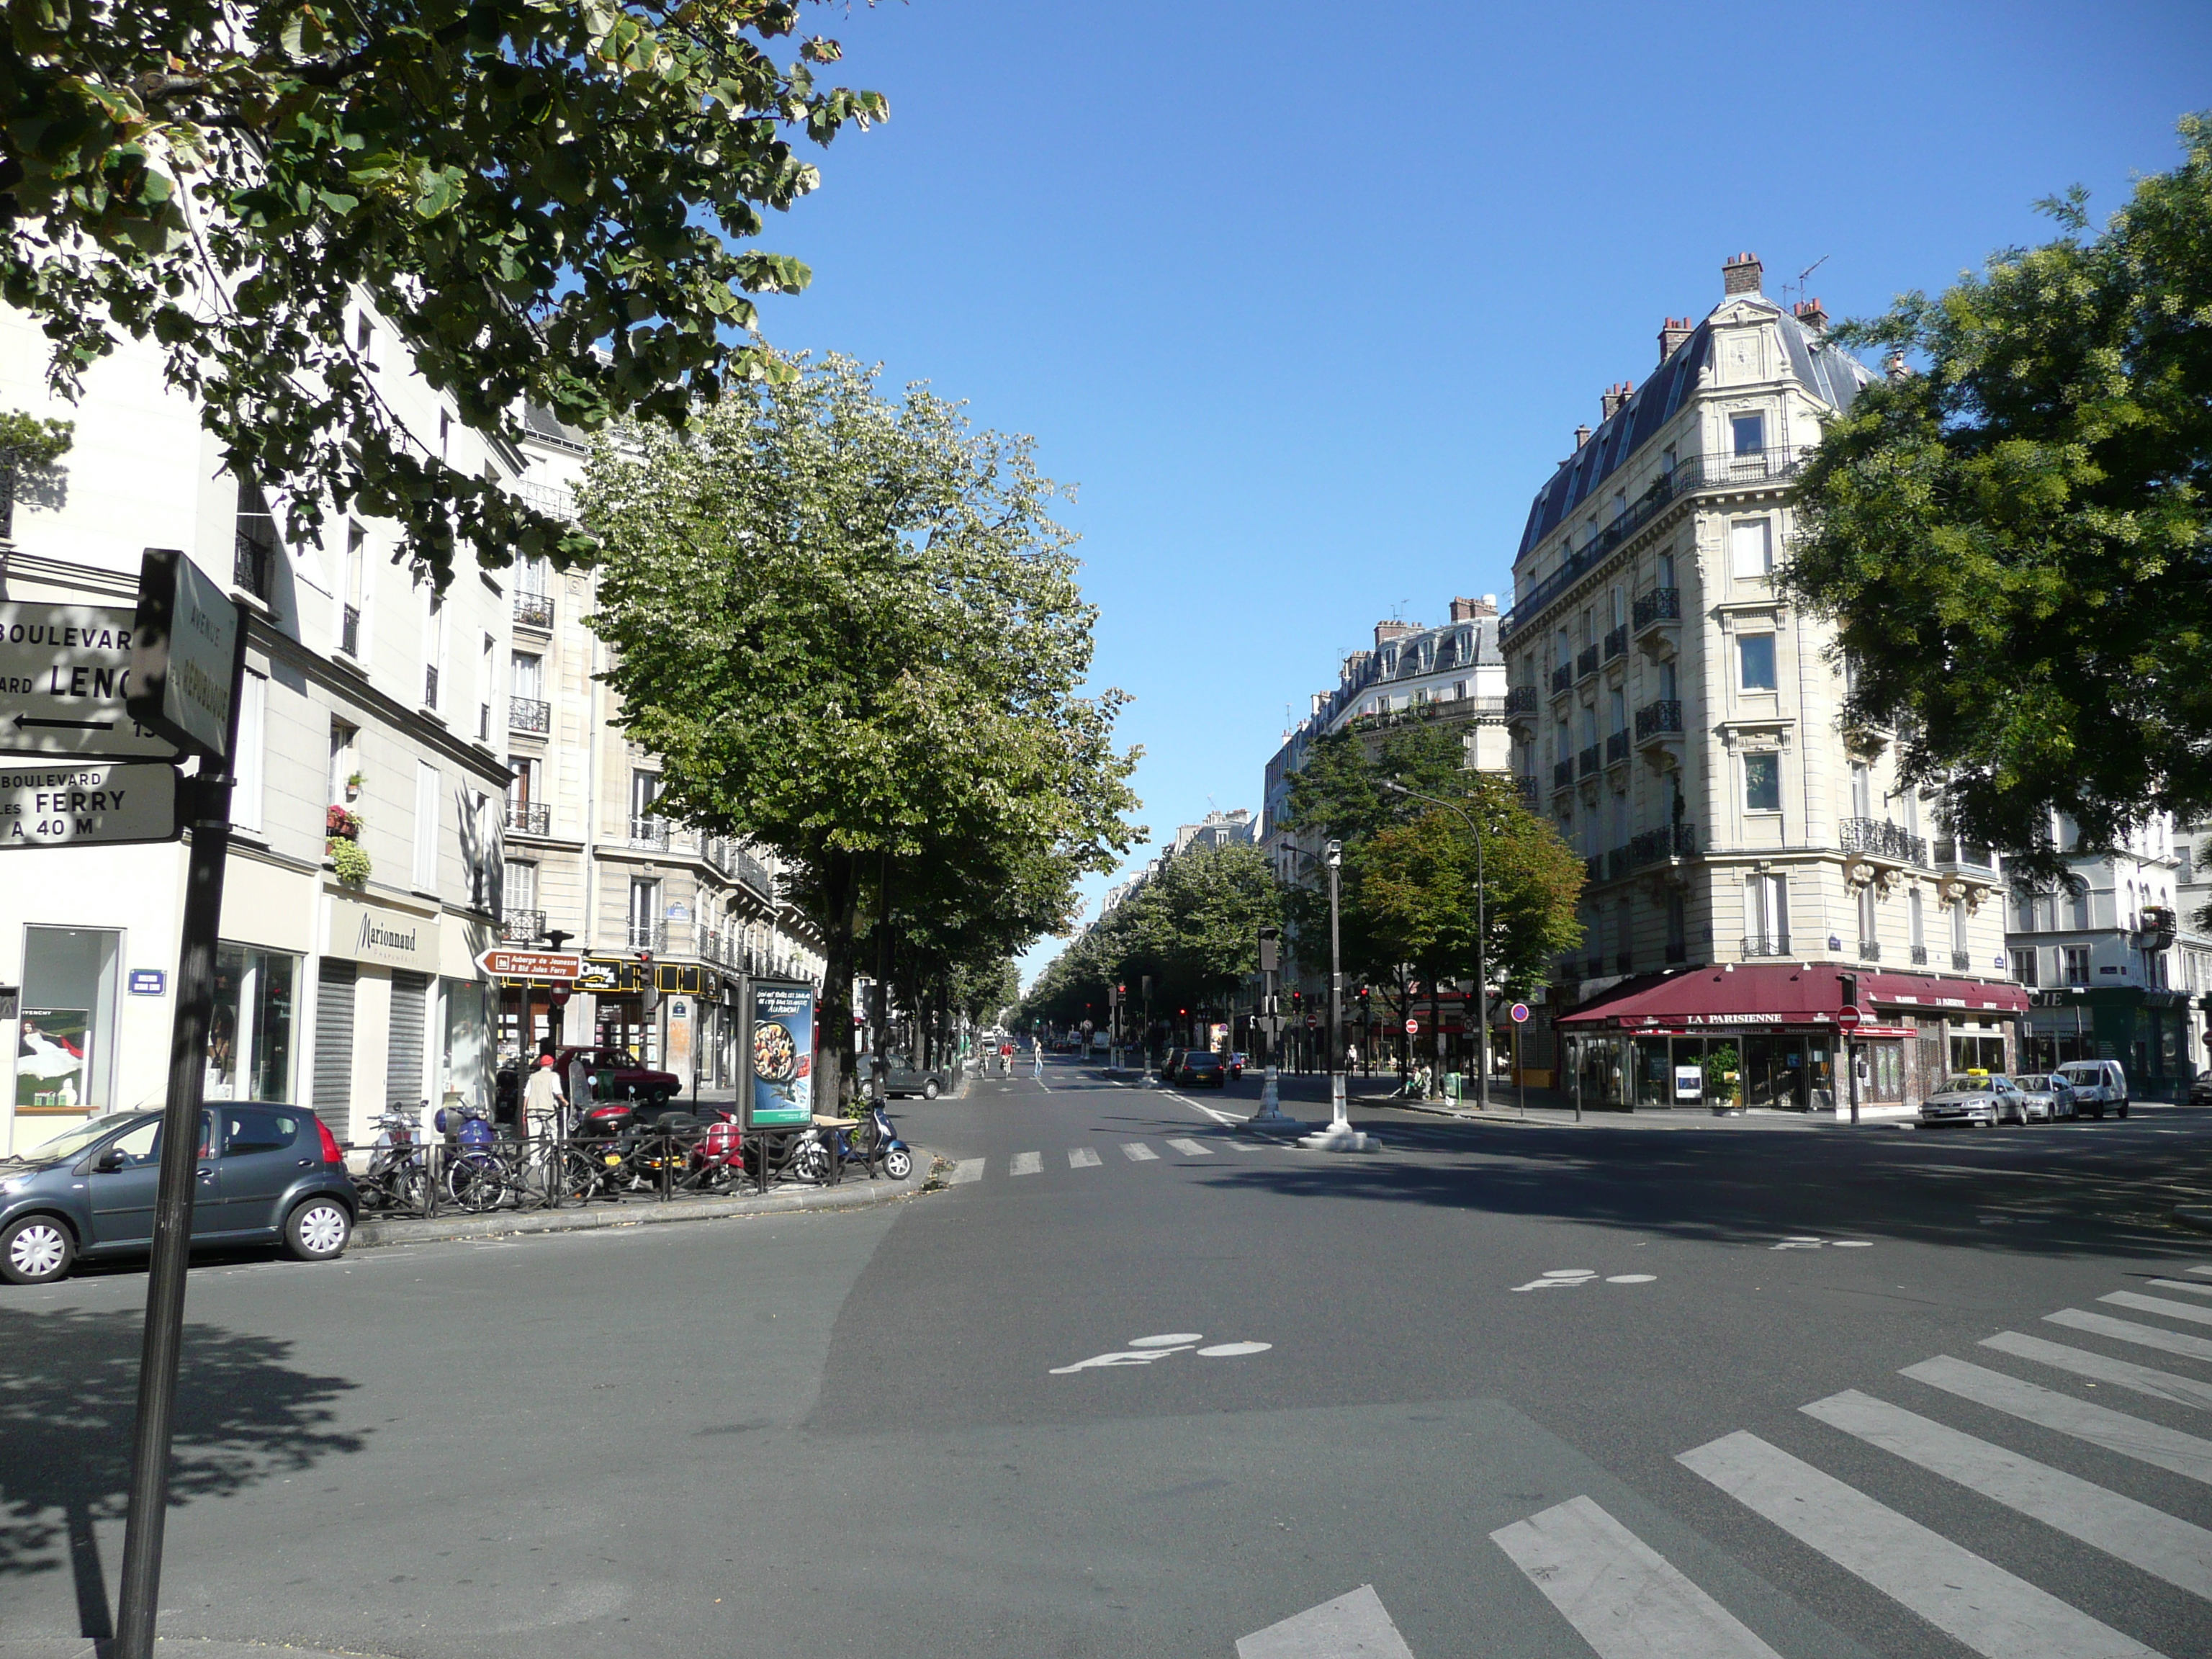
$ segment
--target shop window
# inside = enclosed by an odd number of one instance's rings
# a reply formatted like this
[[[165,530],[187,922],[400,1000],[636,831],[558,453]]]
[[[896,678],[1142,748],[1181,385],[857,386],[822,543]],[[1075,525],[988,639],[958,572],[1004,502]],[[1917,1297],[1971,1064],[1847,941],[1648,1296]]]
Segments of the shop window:
[[[15,1103],[18,1113],[77,1113],[113,1106],[112,1045],[121,934],[117,931],[30,927],[25,929],[24,966],[17,1033]]]
[[[291,1100],[296,957],[222,943],[217,951],[214,1000],[210,1024],[204,1085],[205,1099],[286,1103]]]
[[[1953,1034],[1950,1038],[1951,1070],[1954,1073],[1978,1070],[1996,1073],[2005,1070],[2004,1044],[2002,1037],[1970,1032]]]

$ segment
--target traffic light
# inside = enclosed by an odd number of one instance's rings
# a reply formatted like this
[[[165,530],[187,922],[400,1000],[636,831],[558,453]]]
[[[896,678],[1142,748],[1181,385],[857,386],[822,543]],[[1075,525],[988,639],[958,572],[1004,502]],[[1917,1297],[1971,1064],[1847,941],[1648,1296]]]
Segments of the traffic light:
[[[1358,988],[1357,996],[1364,1012],[1369,1003],[1370,987],[1362,983]]]

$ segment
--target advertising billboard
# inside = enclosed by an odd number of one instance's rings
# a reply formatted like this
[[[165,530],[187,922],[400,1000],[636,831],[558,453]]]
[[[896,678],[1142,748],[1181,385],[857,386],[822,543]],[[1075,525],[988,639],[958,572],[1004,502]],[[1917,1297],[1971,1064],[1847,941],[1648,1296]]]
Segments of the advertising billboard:
[[[753,981],[747,1107],[747,1127],[804,1126],[812,1121],[814,1096],[813,985],[805,981]]]

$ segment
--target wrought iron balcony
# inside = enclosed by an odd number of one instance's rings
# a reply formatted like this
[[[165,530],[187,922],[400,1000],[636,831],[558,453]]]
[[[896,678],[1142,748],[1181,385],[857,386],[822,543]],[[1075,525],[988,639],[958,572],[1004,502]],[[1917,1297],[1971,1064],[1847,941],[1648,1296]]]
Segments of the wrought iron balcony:
[[[1579,678],[1589,677],[1596,672],[1600,663],[1599,647],[1594,644],[1582,649],[1577,654],[1576,664],[1576,677]]]
[[[1958,868],[1994,873],[1994,860],[1990,848],[1972,845],[1947,836],[1938,838],[1935,844],[1935,863],[1939,867]]]
[[[1747,959],[1763,957],[1781,957],[1791,955],[1788,934],[1784,933],[1746,935],[1741,943],[1741,956]]]
[[[234,586],[264,602],[270,598],[271,575],[276,556],[273,521],[267,514],[240,514],[240,520],[253,520],[253,532],[240,528],[234,535]]]
[[[1533,809],[1537,805],[1540,799],[1540,786],[1537,779],[1532,775],[1516,776],[1515,782],[1516,792],[1522,804]]]
[[[1608,661],[1626,653],[1628,636],[1628,629],[1625,624],[1613,629],[1605,635],[1602,644],[1602,655]]]
[[[533,942],[544,933],[545,913],[543,909],[518,910],[510,909],[506,911],[501,925],[502,943],[525,945]]]
[[[1595,775],[1601,769],[1601,749],[1594,744],[1583,749],[1577,757],[1579,775],[1585,778]]]
[[[1605,879],[1605,860],[1603,854],[1593,854],[1584,860],[1587,881],[1593,884]]]
[[[1637,711],[1635,718],[1635,737],[1638,743],[1656,738],[1680,734],[1683,729],[1682,705],[1678,699],[1662,699],[1649,703]]]
[[[1629,733],[1625,730],[1608,734],[1605,743],[1606,762],[1608,766],[1625,762],[1628,757],[1630,744]]]
[[[647,951],[658,953],[666,951],[668,936],[667,925],[665,921],[647,921],[633,920],[628,924],[627,933],[628,948],[634,951]]]
[[[1927,965],[1929,959],[1929,948],[1924,945],[1914,945],[1909,948],[1910,961],[1915,965]]]
[[[1969,952],[1954,951],[1949,955],[1953,970],[1963,972],[1969,970],[1971,960]]]
[[[670,842],[670,824],[666,817],[657,815],[633,815],[629,823],[629,842],[632,847],[665,850]]]
[[[510,697],[510,730],[532,733],[544,734],[550,731],[550,702],[543,700],[517,697]]]
[[[1625,848],[1626,867],[1631,870],[1676,857],[1692,857],[1697,855],[1697,836],[1694,824],[1681,823],[1644,831],[1632,837]]]
[[[1522,684],[1509,688],[1505,698],[1505,713],[1509,715],[1534,712],[1538,702],[1538,690],[1534,684]]]
[[[1840,822],[1841,850],[1919,866],[1927,864],[1928,849],[1925,839],[1889,822],[1863,817],[1846,817]]]
[[[440,679],[440,670],[435,665],[426,665],[425,672],[423,702],[425,708],[434,709],[439,707]]]
[[[1568,690],[1572,683],[1574,676],[1571,665],[1562,663],[1553,671],[1550,679],[1551,690],[1554,695]]]
[[[1571,787],[1574,781],[1574,764],[1571,759],[1560,759],[1554,763],[1552,774],[1553,784],[1555,789]]]
[[[1632,626],[1638,634],[1659,623],[1680,621],[1680,597],[1679,587],[1656,587],[1637,598],[1632,608]]]
[[[1879,941],[1862,939],[1858,944],[1858,955],[1861,960],[1872,962],[1880,960],[1881,953]]]
[[[343,607],[340,638],[340,649],[349,655],[358,657],[361,614],[357,606],[348,605]]]
[[[522,803],[509,801],[507,805],[507,826],[510,830],[526,835],[542,836],[550,836],[550,805],[539,803]]]
[[[519,591],[514,597],[514,617],[516,623],[536,629],[550,631],[555,624],[555,608],[553,598],[548,594]]]

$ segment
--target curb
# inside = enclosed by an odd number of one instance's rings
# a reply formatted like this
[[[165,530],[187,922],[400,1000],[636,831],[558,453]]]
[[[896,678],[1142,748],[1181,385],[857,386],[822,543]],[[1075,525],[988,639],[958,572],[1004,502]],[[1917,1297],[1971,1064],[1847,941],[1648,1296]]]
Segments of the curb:
[[[757,1196],[592,1206],[572,1209],[502,1213],[452,1219],[372,1221],[356,1226],[350,1239],[351,1249],[370,1249],[407,1244],[718,1219],[728,1218],[865,1208],[913,1196],[924,1190],[937,1160],[933,1154],[916,1147],[914,1170],[903,1182],[849,1176],[836,1186]]]

